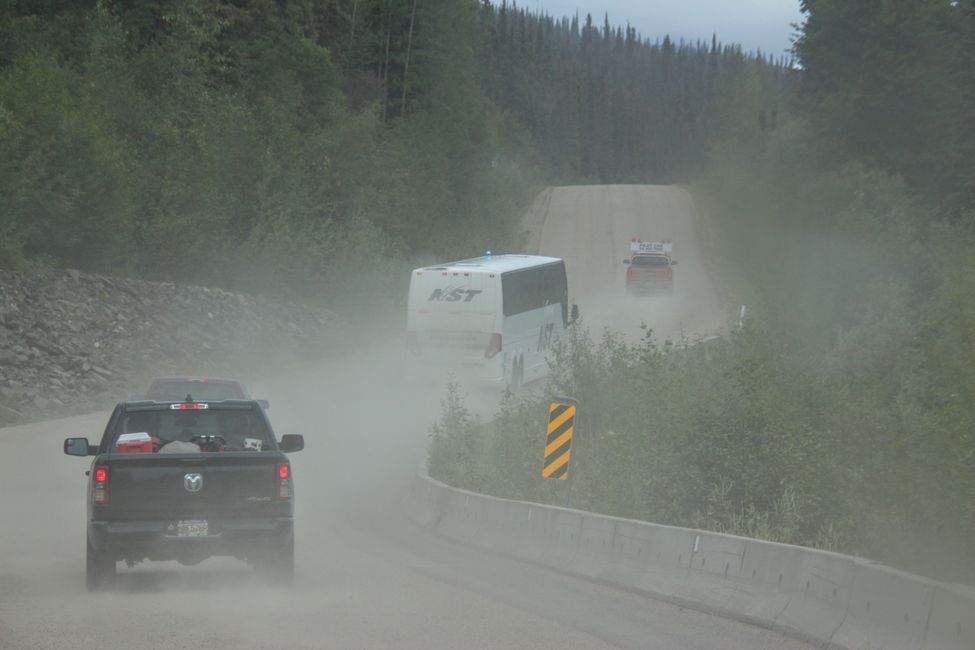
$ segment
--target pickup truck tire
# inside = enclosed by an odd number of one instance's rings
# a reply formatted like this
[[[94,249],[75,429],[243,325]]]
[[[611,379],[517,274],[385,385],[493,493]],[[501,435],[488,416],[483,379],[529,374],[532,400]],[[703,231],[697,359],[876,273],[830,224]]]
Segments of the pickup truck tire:
[[[268,583],[279,586],[292,586],[294,579],[294,541],[293,536],[285,547],[269,549],[259,567]]]
[[[108,556],[103,552],[99,553],[94,550],[90,543],[86,542],[86,586],[89,591],[96,591],[110,588],[114,585],[116,576],[116,563],[114,557]]]

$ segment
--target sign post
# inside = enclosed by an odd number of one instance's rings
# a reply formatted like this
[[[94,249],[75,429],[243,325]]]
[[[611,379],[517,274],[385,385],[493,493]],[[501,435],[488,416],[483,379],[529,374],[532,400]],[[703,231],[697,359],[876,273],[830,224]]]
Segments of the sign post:
[[[552,478],[560,480],[568,480],[570,467],[572,438],[574,433],[577,408],[577,402],[570,398],[555,398],[550,402],[549,415],[542,473],[543,478]]]

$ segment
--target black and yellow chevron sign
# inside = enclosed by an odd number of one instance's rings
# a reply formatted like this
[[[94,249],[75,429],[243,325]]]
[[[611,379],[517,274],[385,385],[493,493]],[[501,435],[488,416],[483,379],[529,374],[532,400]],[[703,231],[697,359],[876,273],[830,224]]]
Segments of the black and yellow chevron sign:
[[[550,405],[550,411],[542,472],[543,477],[564,480],[568,478],[572,439],[577,408],[574,403],[562,401],[553,401]]]

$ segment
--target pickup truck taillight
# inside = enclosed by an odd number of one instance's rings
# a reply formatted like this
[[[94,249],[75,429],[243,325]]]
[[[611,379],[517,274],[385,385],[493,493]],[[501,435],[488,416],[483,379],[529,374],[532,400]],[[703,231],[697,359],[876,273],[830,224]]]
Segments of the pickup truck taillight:
[[[92,491],[92,500],[94,504],[107,504],[109,499],[108,484],[109,475],[108,468],[103,466],[94,468]]]
[[[277,467],[277,495],[280,500],[289,500],[292,496],[292,483],[290,465],[289,463],[280,463]]]

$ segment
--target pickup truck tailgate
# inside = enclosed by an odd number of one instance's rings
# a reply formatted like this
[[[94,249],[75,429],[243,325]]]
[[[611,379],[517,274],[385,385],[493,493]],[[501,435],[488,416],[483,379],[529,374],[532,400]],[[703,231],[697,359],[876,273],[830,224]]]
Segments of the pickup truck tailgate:
[[[290,514],[290,502],[278,498],[278,466],[288,462],[282,453],[231,452],[200,454],[114,454],[109,457],[108,503],[98,509],[104,514],[110,513],[113,520],[138,520],[232,518],[261,517]]]

